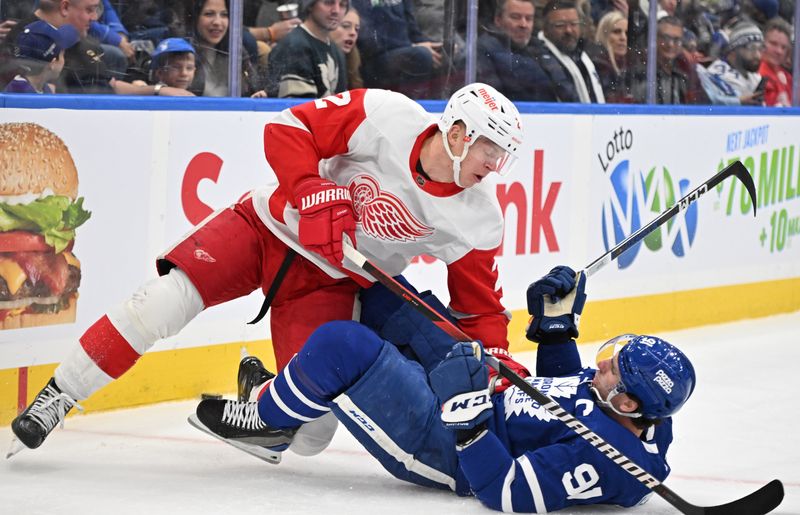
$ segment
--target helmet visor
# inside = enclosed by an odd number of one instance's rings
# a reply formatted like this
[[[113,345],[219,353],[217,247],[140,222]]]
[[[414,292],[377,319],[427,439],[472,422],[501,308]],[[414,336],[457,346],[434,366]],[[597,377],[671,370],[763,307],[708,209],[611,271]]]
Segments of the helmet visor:
[[[485,162],[492,171],[496,172],[502,176],[506,176],[513,168],[518,158],[497,144],[487,138],[481,137],[478,141],[482,140],[485,144],[472,146],[481,153],[477,156]]]
[[[507,176],[512,170],[517,161],[517,157],[507,152],[504,152],[504,155],[496,160],[496,166],[495,170],[499,175],[503,176]]]
[[[595,362],[599,367],[599,363],[613,357],[626,345],[638,335],[633,334],[624,334],[609,340],[601,345],[596,354]]]

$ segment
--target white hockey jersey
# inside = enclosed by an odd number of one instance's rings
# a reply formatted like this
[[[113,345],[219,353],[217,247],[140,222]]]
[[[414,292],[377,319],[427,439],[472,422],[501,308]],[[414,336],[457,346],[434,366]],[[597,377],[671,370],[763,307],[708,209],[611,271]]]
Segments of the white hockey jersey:
[[[722,59],[717,59],[707,69],[698,64],[696,68],[702,85],[713,104],[734,105],[741,105],[740,97],[753,94],[762,76],[756,72],[743,74],[734,68],[726,61]]]
[[[459,320],[462,330],[491,347],[507,348],[506,329],[509,317],[503,307],[494,259],[503,237],[503,217],[493,188],[485,182],[464,190],[454,184],[433,182],[417,169],[422,144],[428,136],[438,137],[435,119],[417,103],[398,93],[373,89],[349,91],[286,109],[266,126],[264,137],[266,158],[280,181],[278,186],[257,191],[253,197],[257,212],[265,225],[284,242],[334,278],[346,277],[343,271],[333,267],[323,258],[300,245],[297,234],[299,217],[294,201],[295,186],[306,179],[320,175],[350,189],[357,221],[356,241],[358,249],[379,267],[393,275],[401,274],[415,256],[427,254],[443,261],[448,266],[448,285],[451,298],[450,309]]]

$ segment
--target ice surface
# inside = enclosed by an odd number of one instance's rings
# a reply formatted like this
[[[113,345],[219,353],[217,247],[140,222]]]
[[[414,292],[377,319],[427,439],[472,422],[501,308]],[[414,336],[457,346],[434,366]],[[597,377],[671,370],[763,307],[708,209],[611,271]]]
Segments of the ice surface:
[[[190,427],[186,421],[197,401],[188,401],[68,418],[65,429],[57,429],[41,448],[33,451],[25,450],[10,460],[0,460],[0,513],[5,514],[295,514],[401,514],[490,513],[477,500],[407,484],[390,477],[341,426],[328,450],[310,459],[286,452],[282,463],[275,467],[245,454]],[[696,392],[675,420],[675,441],[668,456],[674,472],[664,483],[686,500],[699,505],[721,504],[742,496],[775,478],[783,480],[787,497],[775,513],[800,515],[800,398],[794,382],[800,360],[800,313],[796,313],[660,335],[684,349],[694,362],[698,377]],[[608,507],[567,510],[559,513],[627,513],[639,515],[677,513],[656,495],[646,505],[630,510]],[[0,428],[0,450],[4,455],[11,442],[11,428]],[[595,345],[581,347],[586,363],[593,358]],[[518,355],[522,362],[533,363],[533,353]]]

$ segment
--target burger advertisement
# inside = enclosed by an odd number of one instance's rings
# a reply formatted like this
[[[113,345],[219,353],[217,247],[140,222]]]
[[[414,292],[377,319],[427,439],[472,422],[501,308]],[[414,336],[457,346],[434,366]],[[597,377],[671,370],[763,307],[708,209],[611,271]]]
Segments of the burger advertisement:
[[[0,329],[5,330],[74,322],[81,275],[80,263],[72,252],[76,230],[90,218],[90,212],[83,208],[83,198],[77,196],[78,188],[77,170],[67,147],[59,137],[47,129],[35,123],[0,123]]]

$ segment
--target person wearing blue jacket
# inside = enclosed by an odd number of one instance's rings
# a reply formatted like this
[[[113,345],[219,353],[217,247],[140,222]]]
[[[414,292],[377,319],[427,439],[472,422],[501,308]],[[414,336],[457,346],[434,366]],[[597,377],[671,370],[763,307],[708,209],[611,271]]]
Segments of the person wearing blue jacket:
[[[116,78],[124,78],[130,63],[134,56],[134,49],[128,40],[129,34],[127,30],[123,25],[117,13],[109,0],[102,0],[102,8],[97,20],[91,22],[88,34],[100,43],[104,53],[103,58],[107,68]]]
[[[517,387],[489,374],[481,342],[456,342],[410,306],[379,285],[362,292],[362,321],[336,321],[321,326],[255,402],[207,399],[198,404],[193,425],[253,455],[266,450],[278,454],[286,448],[303,455],[298,428],[331,412],[392,475],[405,481],[476,497],[489,508],[510,512],[547,512],[577,505],[611,504],[630,508],[646,501],[653,492]],[[532,317],[525,336],[538,343],[536,374],[525,379],[577,419],[661,482],[671,473],[665,457],[672,440],[672,417],[695,390],[695,372],[686,354],[656,336],[625,334],[604,343],[597,354],[597,368],[582,366],[574,337],[578,335],[577,325],[585,300],[585,276],[561,265],[528,287],[528,309]],[[445,308],[432,294],[424,293],[421,299],[447,317]]]
[[[493,86],[510,99],[520,101],[539,101],[556,102],[557,98],[553,90],[551,80],[541,67],[535,56],[535,48],[530,45],[533,34],[535,6],[534,0],[498,0],[494,23],[478,40],[477,65],[477,80]]]

